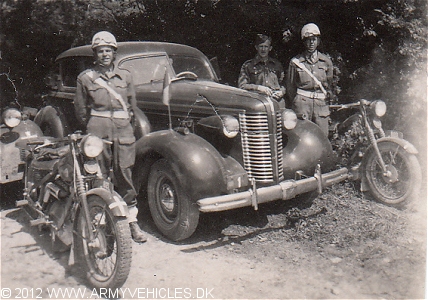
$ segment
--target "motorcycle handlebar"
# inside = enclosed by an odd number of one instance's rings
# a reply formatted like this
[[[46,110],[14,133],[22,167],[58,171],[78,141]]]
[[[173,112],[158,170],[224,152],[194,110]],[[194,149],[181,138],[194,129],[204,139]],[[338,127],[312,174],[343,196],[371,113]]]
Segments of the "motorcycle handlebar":
[[[361,99],[361,100],[354,103],[342,104],[333,105],[329,105],[330,108],[333,109],[339,109],[337,110],[345,109],[349,108],[358,107],[362,104],[366,106],[370,105],[371,101],[363,99]]]

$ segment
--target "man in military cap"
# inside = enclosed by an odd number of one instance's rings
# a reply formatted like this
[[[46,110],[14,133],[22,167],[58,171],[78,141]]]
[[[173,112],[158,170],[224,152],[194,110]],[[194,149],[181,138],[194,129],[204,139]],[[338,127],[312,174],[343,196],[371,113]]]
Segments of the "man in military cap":
[[[272,41],[269,36],[262,34],[258,34],[254,43],[257,53],[256,57],[247,61],[242,65],[238,81],[238,87],[246,90],[255,91],[270,96],[284,105],[284,101],[282,99],[285,93],[285,88],[282,83],[284,78],[284,71],[281,63],[277,60],[269,56],[269,54],[272,49],[271,43]]]
[[[331,89],[333,78],[333,64],[329,57],[317,50],[317,48],[320,43],[320,31],[317,25],[312,22],[303,26],[300,34],[306,49],[303,53],[296,56],[290,61],[286,78],[287,98],[292,104],[292,108],[296,113],[300,113],[306,116],[310,120],[317,124],[328,137],[328,127],[330,111],[326,102],[331,98],[332,93]]]
[[[77,118],[87,128],[87,132],[112,142],[111,146],[106,144],[105,148],[99,159],[103,175],[107,178],[113,165],[114,183],[119,193],[127,204],[129,209],[129,221],[132,237],[136,242],[143,243],[146,239],[137,222],[136,192],[132,180],[132,167],[135,161],[135,138],[131,121],[130,114],[136,107],[136,96],[131,74],[129,71],[117,68],[114,63],[117,47],[116,39],[110,32],[102,31],[93,35],[92,45],[95,61],[93,68],[84,71],[77,77],[77,89],[74,103]]]

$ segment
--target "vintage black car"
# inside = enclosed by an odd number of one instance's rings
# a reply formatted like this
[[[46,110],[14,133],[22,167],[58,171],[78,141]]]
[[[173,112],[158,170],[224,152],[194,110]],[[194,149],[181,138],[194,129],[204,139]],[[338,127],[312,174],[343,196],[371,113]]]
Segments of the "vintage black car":
[[[34,117],[37,111],[35,108],[26,107],[22,107],[14,101],[10,103],[1,98],[0,131],[0,151],[1,155],[0,168],[0,184],[5,184],[22,180],[25,167],[25,152],[21,151],[16,145],[20,141],[30,140],[44,135],[35,122],[30,119],[31,116]]]
[[[136,162],[133,175],[141,201],[148,201],[155,224],[164,235],[173,240],[182,240],[192,235],[198,224],[200,212],[214,212],[249,206],[257,209],[259,204],[280,199],[287,200],[306,193],[321,192],[323,188],[349,178],[348,168],[335,168],[335,156],[329,141],[314,123],[297,117],[293,110],[281,109],[276,101],[266,96],[219,83],[215,70],[205,55],[195,48],[178,44],[155,42],[123,42],[119,44],[115,63],[121,68],[128,69],[133,75],[136,88],[139,111],[135,115],[135,132],[138,137]],[[43,130],[49,129],[56,135],[64,135],[77,129],[72,102],[75,92],[77,75],[93,63],[93,54],[90,46],[82,46],[65,51],[56,58],[57,67],[51,80],[52,90],[45,99],[46,105],[39,114],[38,121]],[[164,96],[169,88],[169,97]]]

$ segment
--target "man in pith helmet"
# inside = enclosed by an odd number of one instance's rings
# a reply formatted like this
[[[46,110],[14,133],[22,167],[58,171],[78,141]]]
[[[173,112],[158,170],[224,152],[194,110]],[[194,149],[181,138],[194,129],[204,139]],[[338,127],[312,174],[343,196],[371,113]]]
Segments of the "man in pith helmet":
[[[292,108],[296,113],[305,115],[307,119],[312,121],[318,125],[328,137],[328,128],[330,111],[327,102],[331,97],[332,93],[331,89],[333,78],[333,64],[329,57],[317,50],[321,39],[321,34],[317,24],[310,23],[303,26],[301,33],[301,38],[305,46],[305,51],[295,57],[290,61],[286,78],[287,98],[292,104]]]
[[[99,158],[103,175],[106,179],[110,174],[111,167],[113,171],[113,182],[118,192],[127,204],[129,209],[129,221],[132,238],[137,242],[142,243],[147,240],[137,222],[136,191],[133,185],[132,176],[132,167],[135,161],[135,138],[131,121],[131,113],[136,107],[136,96],[132,77],[129,71],[117,68],[114,63],[117,47],[116,39],[110,32],[102,31],[94,35],[92,41],[92,49],[94,54],[95,62],[93,67],[82,72],[77,79],[77,89],[74,103],[77,118],[87,128],[87,132],[112,142],[111,146],[106,144],[103,152]]]

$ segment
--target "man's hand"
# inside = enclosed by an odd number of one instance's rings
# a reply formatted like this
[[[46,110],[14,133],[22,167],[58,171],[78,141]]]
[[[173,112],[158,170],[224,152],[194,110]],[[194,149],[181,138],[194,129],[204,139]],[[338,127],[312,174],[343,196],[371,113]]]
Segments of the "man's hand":
[[[280,90],[275,91],[272,95],[272,96],[275,100],[279,100],[280,99],[284,96],[284,92]]]
[[[258,91],[269,96],[272,96],[273,92],[271,88],[270,90],[270,88],[265,86],[259,85],[257,88]]]

